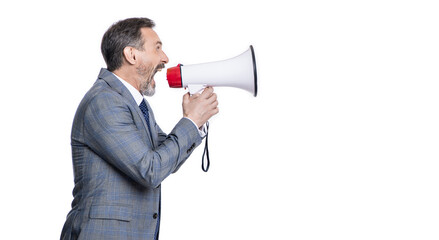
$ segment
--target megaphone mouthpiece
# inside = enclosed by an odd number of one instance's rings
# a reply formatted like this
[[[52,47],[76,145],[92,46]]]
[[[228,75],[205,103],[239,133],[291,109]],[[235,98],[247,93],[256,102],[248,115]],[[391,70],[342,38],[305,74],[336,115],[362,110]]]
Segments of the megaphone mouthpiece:
[[[167,78],[169,86],[169,87],[174,88],[181,88],[182,86],[181,72],[181,68],[182,64],[179,64],[175,67],[169,68],[167,71]]]

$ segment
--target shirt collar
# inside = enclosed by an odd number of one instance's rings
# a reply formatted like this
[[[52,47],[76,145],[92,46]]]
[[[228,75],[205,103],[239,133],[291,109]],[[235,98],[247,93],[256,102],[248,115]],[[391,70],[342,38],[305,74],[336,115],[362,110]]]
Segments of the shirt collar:
[[[142,94],[135,88],[129,83],[124,80],[120,77],[113,73],[124,85],[129,91],[133,97],[138,106],[144,99],[144,98]]]

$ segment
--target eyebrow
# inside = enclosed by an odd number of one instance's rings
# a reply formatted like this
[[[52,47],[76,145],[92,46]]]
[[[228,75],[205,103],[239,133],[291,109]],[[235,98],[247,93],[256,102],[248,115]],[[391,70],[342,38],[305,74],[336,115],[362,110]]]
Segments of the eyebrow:
[[[157,41],[156,44],[158,44],[163,45],[161,41]]]

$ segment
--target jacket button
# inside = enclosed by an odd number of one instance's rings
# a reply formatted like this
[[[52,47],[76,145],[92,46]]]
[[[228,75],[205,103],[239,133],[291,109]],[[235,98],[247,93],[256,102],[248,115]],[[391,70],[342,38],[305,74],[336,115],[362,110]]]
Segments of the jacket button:
[[[158,214],[156,213],[153,214],[153,219],[157,219],[158,218]]]
[[[195,143],[193,143],[187,151],[187,155],[188,154],[194,149],[195,145]]]

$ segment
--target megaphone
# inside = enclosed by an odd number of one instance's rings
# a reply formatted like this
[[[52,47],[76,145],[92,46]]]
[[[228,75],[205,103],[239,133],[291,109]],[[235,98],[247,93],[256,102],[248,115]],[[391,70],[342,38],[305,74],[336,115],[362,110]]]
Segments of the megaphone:
[[[167,70],[167,77],[168,83],[171,88],[188,88],[190,95],[199,92],[208,86],[223,86],[239,88],[247,91],[251,93],[256,97],[257,95],[257,73],[255,55],[253,47],[250,45],[249,49],[243,53],[233,58],[221,61],[189,65],[185,65],[179,64],[175,67],[169,68]]]

